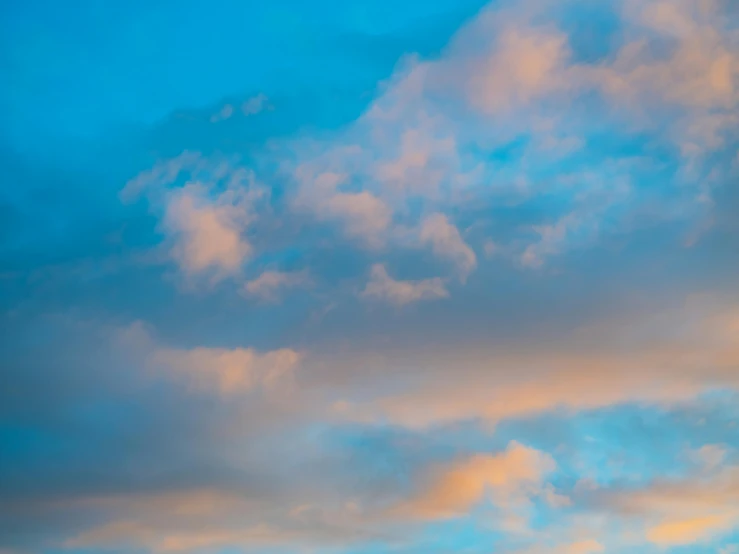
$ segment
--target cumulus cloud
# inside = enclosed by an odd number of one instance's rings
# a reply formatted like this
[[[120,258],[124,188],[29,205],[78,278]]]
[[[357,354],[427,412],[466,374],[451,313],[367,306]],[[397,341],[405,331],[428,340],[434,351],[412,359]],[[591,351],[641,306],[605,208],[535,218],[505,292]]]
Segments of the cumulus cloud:
[[[372,267],[370,279],[362,293],[363,297],[382,300],[400,306],[419,301],[439,299],[449,297],[448,293],[441,278],[433,278],[414,281],[408,280],[404,281],[393,279],[382,264],[376,264]]]
[[[722,161],[703,164],[701,155],[721,152],[738,117],[737,56],[738,37],[719,3],[692,0],[642,3],[623,0],[612,6],[624,38],[591,62],[578,53],[563,17],[553,3],[492,4],[457,32],[440,57],[428,61],[414,56],[402,62],[361,117],[331,140],[310,142],[310,153],[300,158],[317,170],[339,174],[355,196],[364,192],[383,204],[385,217],[372,217],[384,231],[395,217],[414,218],[412,206],[424,205],[427,213],[448,214],[449,205],[468,207],[507,191],[522,196],[521,202],[546,197],[557,198],[556,218],[525,227],[535,232],[516,236],[504,250],[512,253],[523,267],[542,267],[550,257],[593,244],[602,235],[629,230],[644,218],[638,217],[656,194],[669,209],[649,212],[652,220],[706,221],[714,189],[726,184],[731,169]],[[675,155],[675,171],[651,165],[648,152],[625,155],[622,148],[602,148],[599,128],[607,128],[617,142],[658,144]],[[345,213],[347,218],[360,217],[353,202],[327,202],[327,209],[316,202],[314,209]],[[496,154],[520,140],[522,152],[497,161]],[[469,252],[459,257],[462,274],[474,265]],[[658,191],[654,184],[656,177],[673,185]],[[580,160],[575,169],[567,160]],[[362,225],[367,233],[378,229]],[[410,246],[402,239],[395,246]]]

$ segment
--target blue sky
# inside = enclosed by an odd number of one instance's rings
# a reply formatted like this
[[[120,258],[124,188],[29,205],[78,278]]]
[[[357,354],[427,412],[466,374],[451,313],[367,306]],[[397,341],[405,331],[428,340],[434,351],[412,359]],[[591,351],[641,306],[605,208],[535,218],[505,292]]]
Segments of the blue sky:
[[[351,2],[122,2],[34,0],[0,6],[0,451],[0,554],[227,553],[447,554],[738,553],[739,549],[739,264],[739,193],[739,13],[729,1],[698,0]]]

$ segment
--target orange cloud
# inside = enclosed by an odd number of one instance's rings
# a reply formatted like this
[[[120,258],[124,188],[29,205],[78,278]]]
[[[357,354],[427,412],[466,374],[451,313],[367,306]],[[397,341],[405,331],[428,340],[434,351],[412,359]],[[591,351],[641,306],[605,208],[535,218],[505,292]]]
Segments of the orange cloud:
[[[736,515],[730,514],[720,514],[695,517],[687,519],[673,520],[668,520],[648,529],[646,535],[648,540],[653,543],[666,546],[692,544],[711,537],[723,531],[727,531],[735,525],[737,520]]]
[[[554,460],[548,455],[535,449],[529,448],[512,441],[505,451],[496,455],[477,455],[437,469],[430,477],[426,490],[422,491],[415,497],[404,503],[395,510],[396,514],[414,518],[427,519],[444,519],[464,515],[485,497],[487,491],[491,492],[495,501],[505,503],[519,497],[541,492],[542,479],[556,467]]]

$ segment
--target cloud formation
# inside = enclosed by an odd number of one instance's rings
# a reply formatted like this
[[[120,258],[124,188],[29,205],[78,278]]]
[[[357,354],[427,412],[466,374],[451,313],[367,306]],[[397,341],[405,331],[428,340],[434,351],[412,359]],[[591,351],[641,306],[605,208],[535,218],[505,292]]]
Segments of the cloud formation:
[[[43,0],[0,15],[0,34],[10,86],[0,92],[4,126],[0,150],[0,551],[27,554],[102,550],[151,553],[262,552],[540,554],[735,552],[739,537],[739,379],[739,231],[735,215],[739,209],[739,10],[722,0],[427,2],[359,1],[339,6],[319,1],[290,6],[161,1],[155,11],[135,5],[71,5],[63,17]]]

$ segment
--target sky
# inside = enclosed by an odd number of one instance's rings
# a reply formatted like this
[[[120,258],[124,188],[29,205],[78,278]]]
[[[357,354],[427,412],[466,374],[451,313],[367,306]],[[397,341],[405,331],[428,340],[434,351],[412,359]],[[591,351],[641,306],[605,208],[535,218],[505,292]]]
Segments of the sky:
[[[28,0],[0,5],[0,554],[739,554],[739,5],[732,0],[382,0],[248,1],[226,0]]]

